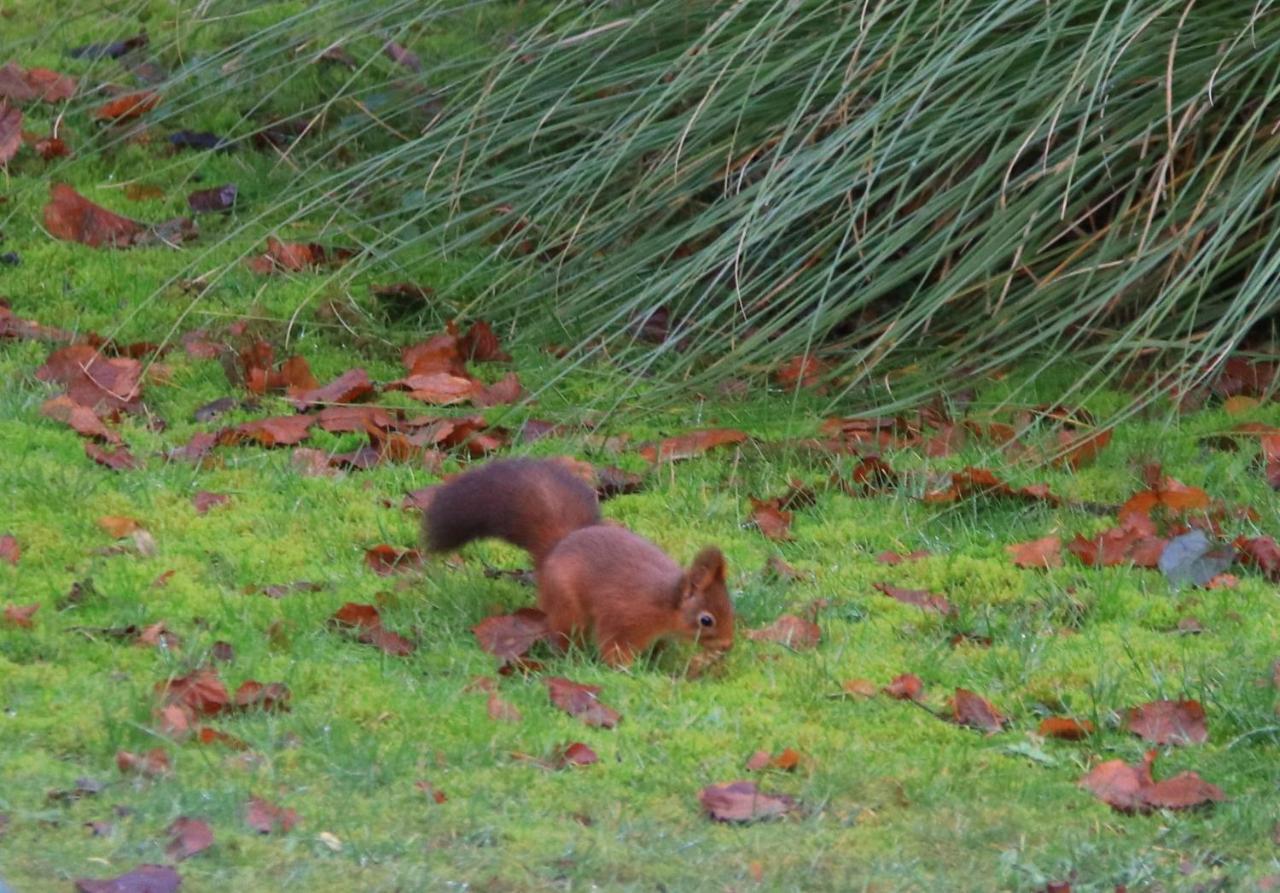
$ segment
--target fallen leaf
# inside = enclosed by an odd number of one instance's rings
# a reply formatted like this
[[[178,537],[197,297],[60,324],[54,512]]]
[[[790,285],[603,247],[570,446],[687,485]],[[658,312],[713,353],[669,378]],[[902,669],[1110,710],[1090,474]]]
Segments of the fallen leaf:
[[[793,799],[783,795],[772,795],[761,792],[753,782],[740,781],[727,784],[708,786],[699,793],[699,800],[703,808],[713,820],[725,822],[748,822],[782,816],[796,808]]]
[[[214,493],[202,490],[197,492],[192,498],[193,505],[197,513],[202,515],[207,513],[213,507],[230,502],[231,497],[227,494],[221,493]]]
[[[238,194],[238,187],[233,184],[226,184],[221,186],[191,192],[187,197],[187,205],[194,213],[208,213],[225,212],[234,207]]]
[[[438,789],[428,781],[424,780],[420,780],[413,783],[416,788],[431,798],[436,804],[443,804],[448,799],[444,792]]]
[[[39,602],[25,605],[9,604],[5,606],[3,615],[6,622],[15,626],[29,629],[33,627],[33,617],[40,607]]]
[[[23,116],[21,110],[0,100],[0,167],[4,167],[13,159],[22,144],[22,133],[21,126]]]
[[[794,770],[800,761],[800,754],[792,748],[786,748],[774,757],[769,751],[759,750],[749,758],[745,767],[750,771],[760,771],[769,768],[785,771]]]
[[[151,778],[159,777],[171,774],[172,768],[168,754],[163,748],[157,747],[144,754],[135,754],[131,752],[122,750],[116,753],[116,763],[119,770],[125,774],[136,774]]]
[[[1158,700],[1130,708],[1127,714],[1126,725],[1130,731],[1148,741],[1159,745],[1202,743],[1208,739],[1205,713],[1201,704],[1193,700],[1174,701],[1170,700]]]
[[[795,650],[805,650],[816,647],[821,641],[821,631],[817,624],[794,615],[780,615],[771,625],[762,628],[747,631],[746,636],[751,640],[773,642]]]
[[[1061,504],[1061,500],[1051,492],[1046,484],[1034,484],[1015,489],[1001,480],[990,469],[970,467],[946,476],[947,485],[927,491],[922,498],[925,503],[940,504],[976,497],[1009,498],[1030,502],[1043,502],[1055,506]]]
[[[173,867],[145,864],[125,874],[108,880],[77,879],[74,886],[76,893],[176,893],[181,885],[181,877]]]
[[[1148,812],[1154,808],[1179,810],[1227,800],[1221,788],[1205,781],[1194,772],[1185,772],[1160,782],[1154,782],[1151,771],[1157,752],[1151,749],[1145,756],[1143,763],[1137,766],[1130,765],[1121,760],[1111,760],[1098,764],[1079,782],[1079,786],[1091,792],[1099,799],[1121,812]]]
[[[490,718],[496,721],[512,723],[519,723],[523,720],[521,713],[515,706],[503,699],[495,692],[490,692],[487,699],[487,712]]]
[[[45,227],[56,238],[66,241],[75,241],[95,248],[110,247],[127,247],[135,244],[148,228],[144,224],[115,214],[83,197],[66,184],[51,184],[51,201],[44,208]]]
[[[45,401],[41,407],[41,414],[48,418],[65,423],[82,436],[96,439],[119,446],[122,442],[118,434],[107,427],[103,420],[94,409],[77,402],[65,393]]]
[[[269,834],[278,830],[286,834],[296,825],[298,818],[297,812],[293,809],[281,807],[253,795],[246,805],[246,823],[254,830],[262,834]]]
[[[952,608],[948,600],[943,596],[927,591],[901,588],[885,583],[873,583],[873,588],[900,602],[917,606],[927,611],[931,611],[946,615],[952,613]]]
[[[91,442],[85,442],[84,449],[87,456],[99,464],[116,471],[131,471],[142,467],[142,462],[132,455],[126,447],[120,447],[114,450],[106,450]]]
[[[1273,582],[1280,582],[1280,545],[1270,536],[1248,538],[1240,536],[1234,542],[1235,547],[1240,550],[1242,563],[1258,568],[1267,579]]]
[[[214,839],[212,830],[208,823],[201,819],[182,816],[173,821],[165,831],[171,837],[165,854],[173,861],[181,861],[203,852],[213,845]]]
[[[900,700],[921,701],[923,696],[923,682],[916,674],[907,673],[898,676],[883,688],[883,692],[890,697]]]
[[[345,603],[331,619],[332,624],[341,627],[355,629],[357,633],[356,639],[363,643],[372,645],[393,656],[405,656],[413,652],[416,647],[413,642],[383,627],[379,613],[372,605],[353,603]]]
[[[792,519],[792,513],[781,508],[780,499],[775,497],[770,499],[762,500],[750,497],[753,509],[751,520],[764,536],[775,541],[786,541],[791,539],[790,530]]]
[[[515,372],[508,374],[498,381],[491,385],[479,387],[471,396],[471,401],[475,406],[483,408],[516,403],[523,394],[523,389]],[[414,397],[414,391],[409,395]]]
[[[820,389],[830,373],[830,365],[820,359],[807,354],[793,356],[784,362],[773,374],[778,384],[785,388],[793,389],[798,388]]]
[[[304,415],[276,416],[244,423],[233,428],[225,429],[218,434],[218,443],[222,445],[236,445],[254,441],[265,447],[290,446],[301,442],[309,436],[309,430],[316,420],[312,417]]]
[[[522,608],[512,614],[489,617],[471,628],[480,646],[485,651],[505,660],[513,660],[525,656],[534,644],[550,635],[545,614],[537,609]]]
[[[990,702],[971,691],[957,688],[952,700],[953,719],[956,723],[991,733],[999,732],[1007,720]]]
[[[1101,430],[1082,434],[1072,430],[1059,430],[1056,456],[1050,464],[1056,467],[1066,466],[1074,470],[1091,464],[1097,456],[1111,441],[1113,432],[1109,427]]]
[[[1062,566],[1061,541],[1055,534],[1039,539],[1006,546],[1006,550],[1012,557],[1014,565],[1021,568],[1048,569]]]
[[[598,701],[598,695],[601,690],[599,686],[582,685],[562,677],[551,677],[542,679],[547,687],[552,704],[562,710],[578,718],[588,725],[594,727],[613,728],[620,720],[620,714]]]
[[[72,77],[59,74],[48,69],[36,68],[24,70],[14,63],[10,61],[0,68],[0,98],[20,103],[38,100],[50,103],[62,102],[70,98],[75,92],[76,82]]]
[[[1158,567],[1169,582],[1175,587],[1187,582],[1203,587],[1233,564],[1236,556],[1234,549],[1227,547],[1215,547],[1201,529],[1194,529],[1169,540],[1159,557]]]
[[[295,391],[291,391],[289,401],[297,409],[305,411],[319,404],[338,403],[353,403],[363,399],[374,393],[375,389],[369,379],[367,372],[360,367],[348,371],[323,387]]]
[[[106,410],[136,411],[140,405],[142,365],[137,359],[122,357],[105,357],[89,344],[74,344],[54,351],[36,371],[36,379],[64,385],[67,390],[66,397],[73,402],[95,411]]]
[[[1156,808],[1179,810],[1226,800],[1224,792],[1217,786],[1205,781],[1194,772],[1186,771],[1170,778],[1156,782],[1143,790],[1142,795],[1147,805]]]
[[[385,544],[380,544],[367,549],[365,553],[365,564],[378,575],[385,576],[418,569],[424,566],[424,557],[417,549],[399,550],[392,546]]]
[[[885,551],[880,553],[875,557],[878,563],[894,566],[904,563],[905,561],[918,560],[928,557],[932,554],[927,550],[917,550],[905,555],[900,554],[894,551]]]
[[[292,694],[283,683],[273,683],[263,684],[253,680],[247,680],[235,691],[234,704],[237,709],[243,710],[258,709],[266,712],[289,711],[288,703]]]
[[[32,145],[34,150],[43,160],[47,161],[57,158],[68,157],[71,153],[69,146],[61,137],[47,136],[35,140]]]
[[[214,715],[229,709],[230,697],[216,670],[205,668],[199,668],[185,676],[173,678],[157,684],[157,691],[161,698],[163,704],[181,704],[191,709],[195,714]]]
[[[160,95],[150,91],[141,91],[118,96],[97,109],[94,114],[94,118],[101,121],[110,121],[115,122],[136,118],[154,109],[160,103]]]
[[[640,448],[639,453],[645,460],[651,463],[679,461],[699,456],[714,448],[745,442],[749,438],[744,432],[734,429],[702,429],[666,439],[657,444],[650,444]]]
[[[350,258],[354,252],[346,249],[330,249],[315,243],[286,243],[271,235],[267,240],[267,249],[265,253],[248,261],[249,268],[256,273],[266,275],[282,272],[300,272],[338,264]]]
[[[1094,733],[1094,724],[1087,720],[1078,720],[1067,717],[1047,717],[1040,722],[1038,729],[1038,734],[1045,737],[1076,741],[1081,740]]]
[[[558,749],[551,760],[555,768],[564,768],[570,766],[585,766],[594,764],[599,761],[598,755],[586,744],[579,742],[574,742]]]
[[[394,40],[389,40],[384,44],[383,51],[388,58],[415,74],[421,73],[423,66],[418,56]]]
[[[15,536],[9,533],[0,536],[0,561],[7,561],[11,566],[16,566],[21,555],[21,548]]]
[[[865,698],[870,698],[875,696],[879,690],[877,686],[873,681],[863,678],[856,678],[842,682],[842,692]]]

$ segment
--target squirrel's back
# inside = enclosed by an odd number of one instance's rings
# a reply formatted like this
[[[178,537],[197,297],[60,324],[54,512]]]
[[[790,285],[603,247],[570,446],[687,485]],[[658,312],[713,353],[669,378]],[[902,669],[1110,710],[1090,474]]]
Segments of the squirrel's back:
[[[596,493],[588,484],[556,460],[506,459],[494,461],[466,472],[438,486],[423,516],[424,543],[430,551],[450,551],[476,539],[495,537],[528,550],[539,567],[558,541],[576,530],[602,523]]]

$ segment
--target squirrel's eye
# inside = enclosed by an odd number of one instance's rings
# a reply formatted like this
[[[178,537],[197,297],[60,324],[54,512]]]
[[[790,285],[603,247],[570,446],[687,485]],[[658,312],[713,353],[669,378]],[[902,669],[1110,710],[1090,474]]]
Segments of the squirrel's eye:
[[[715,623],[715,619],[713,615],[708,612],[703,612],[698,616],[698,621],[702,627],[712,627]]]

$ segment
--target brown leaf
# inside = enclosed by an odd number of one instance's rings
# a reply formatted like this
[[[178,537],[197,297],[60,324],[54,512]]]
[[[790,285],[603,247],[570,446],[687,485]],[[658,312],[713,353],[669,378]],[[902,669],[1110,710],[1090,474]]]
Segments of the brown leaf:
[[[33,627],[33,617],[40,607],[39,602],[26,605],[9,604],[5,606],[3,615],[6,622],[15,626],[29,629]]]
[[[1007,720],[990,702],[971,691],[957,688],[952,700],[953,719],[956,723],[991,733],[999,732]]]
[[[229,709],[230,704],[229,695],[216,670],[205,668],[200,668],[183,677],[177,677],[157,684],[157,691],[164,704],[179,704],[190,708],[195,714],[214,715]]]
[[[547,687],[552,704],[562,710],[580,719],[586,724],[594,727],[613,728],[620,720],[620,714],[598,701],[598,694],[601,690],[599,686],[582,685],[562,677],[550,677],[543,680]]]
[[[556,768],[565,768],[571,766],[585,766],[597,763],[599,759],[595,751],[586,744],[579,742],[573,742],[556,750],[552,758],[552,765]]]
[[[75,241],[95,248],[110,247],[122,248],[136,244],[148,228],[144,224],[113,213],[83,197],[66,184],[52,184],[51,199],[44,209],[45,227],[54,237],[66,241]]]
[[[142,467],[142,462],[134,457],[126,447],[120,447],[114,450],[106,450],[91,442],[84,442],[84,449],[87,456],[99,464],[116,471],[131,471]]]
[[[354,253],[347,249],[330,249],[315,243],[286,243],[271,235],[267,240],[267,249],[265,253],[248,261],[248,266],[253,272],[264,275],[268,275],[280,272],[298,272],[315,269],[328,265],[336,265],[350,258]]]
[[[746,635],[750,640],[774,642],[795,650],[804,650],[816,647],[821,641],[821,631],[817,624],[793,615],[780,615],[771,625],[759,629],[747,631]]]
[[[749,438],[744,432],[734,429],[702,429],[666,439],[657,444],[650,444],[640,448],[639,454],[650,463],[678,461],[695,457],[715,448],[744,442]]]
[[[32,145],[34,150],[43,160],[47,161],[57,158],[66,157],[71,154],[71,150],[65,141],[61,138],[52,135],[36,139]]]
[[[1240,550],[1241,563],[1258,568],[1267,579],[1273,582],[1280,582],[1280,545],[1270,536],[1248,538],[1241,536],[1234,541],[1235,547]]]
[[[16,566],[21,555],[21,547],[14,534],[6,533],[0,537],[0,561],[5,561],[14,566]]]
[[[107,427],[95,410],[75,401],[65,393],[45,401],[41,408],[41,414],[48,418],[67,424],[81,436],[98,439],[104,442],[118,445],[122,443],[120,436]]]
[[[145,864],[125,874],[108,880],[77,879],[74,886],[76,893],[176,893],[181,885],[181,877],[173,867]]]
[[[487,711],[490,718],[496,721],[518,723],[522,722],[522,716],[518,708],[500,697],[496,692],[489,692],[487,700]]]
[[[800,754],[792,748],[786,748],[775,756],[764,750],[758,751],[747,760],[746,768],[750,771],[760,771],[769,768],[785,771],[794,770],[800,763]]]
[[[48,69],[36,68],[24,70],[10,61],[0,68],[0,99],[6,99],[18,103],[23,103],[38,100],[50,103],[64,102],[75,93],[76,81],[69,76],[61,75]]]
[[[778,384],[787,389],[803,388],[819,389],[830,374],[830,365],[815,356],[805,354],[794,356],[784,362],[774,373],[774,377]]]
[[[0,297],[0,338],[4,338],[58,342],[66,342],[74,340],[74,336],[69,332],[40,324],[14,315],[6,299]]]
[[[511,356],[502,350],[498,339],[491,326],[485,321],[480,320],[473,322],[466,334],[458,339],[458,347],[461,354],[465,359],[475,362],[504,362],[512,360]]]
[[[907,673],[898,676],[883,688],[883,692],[890,697],[901,700],[921,701],[923,696],[923,682],[916,674]]]
[[[783,816],[795,808],[795,802],[788,796],[766,794],[760,791],[753,782],[740,781],[728,784],[708,786],[699,793],[699,800],[703,808],[713,820],[725,822],[747,822]]]
[[[1119,526],[1106,530],[1089,541],[1079,534],[1067,545],[1067,549],[1088,566],[1105,567],[1130,564],[1140,567],[1155,568],[1168,541],[1155,535],[1155,525],[1146,514],[1135,512],[1121,513]]]
[[[1047,717],[1040,722],[1037,733],[1043,737],[1074,741],[1083,739],[1094,733],[1094,724],[1087,720],[1078,720],[1067,717]]]
[[[198,854],[211,847],[214,841],[212,829],[207,822],[201,819],[182,816],[173,821],[165,831],[171,837],[165,854],[173,861],[180,861]]]
[[[101,121],[110,121],[114,122],[128,120],[139,117],[152,110],[159,104],[160,96],[152,91],[140,91],[119,96],[106,103],[95,111],[94,118]]]
[[[15,156],[22,143],[22,114],[21,110],[0,100],[0,167],[6,166],[11,159]]]
[[[420,569],[424,564],[424,557],[417,549],[399,550],[392,546],[385,544],[380,544],[365,550],[365,564],[378,575],[385,576]]]
[[[1146,805],[1142,795],[1143,789],[1153,784],[1150,770],[1155,754],[1150,751],[1142,766],[1133,766],[1119,759],[1106,761],[1098,764],[1079,782],[1079,786],[1089,791],[1096,797],[1121,812],[1145,811]]]
[[[471,400],[474,405],[482,408],[515,403],[523,396],[523,389],[516,374],[512,372],[493,384],[486,386],[481,386],[472,395]],[[415,396],[411,391],[410,396]]]
[[[1050,464],[1056,467],[1066,466],[1074,470],[1091,464],[1097,456],[1111,441],[1113,432],[1109,427],[1098,431],[1083,433],[1065,429],[1058,432],[1057,455]]]
[[[485,651],[505,660],[513,660],[525,656],[535,643],[548,637],[550,633],[544,612],[530,608],[522,608],[512,614],[489,617],[471,628],[480,646]]]
[[[290,401],[295,408],[304,411],[323,403],[353,403],[363,399],[374,393],[374,387],[370,381],[367,372],[362,368],[354,368],[323,387],[294,391],[290,392]]]
[[[247,422],[230,429],[225,429],[218,434],[218,443],[222,445],[235,445],[254,442],[266,447],[288,446],[298,444],[309,436],[309,430],[315,421],[314,417],[303,415],[278,416]]]
[[[932,554],[927,550],[917,550],[905,555],[900,554],[894,551],[885,551],[880,553],[875,557],[878,563],[894,566],[901,564],[906,561],[917,560],[928,557]]]
[[[235,707],[241,710],[257,709],[267,712],[288,711],[291,694],[288,688],[282,683],[273,683],[263,684],[253,680],[245,680],[235,692],[234,702]]]
[[[1008,498],[1031,502],[1044,502],[1051,505],[1059,505],[1062,501],[1051,492],[1046,484],[1035,484],[1015,489],[1000,479],[990,469],[971,467],[949,474],[949,485],[926,492],[922,498],[925,503],[948,503],[973,497]]]
[[[233,184],[226,184],[221,186],[191,192],[187,197],[187,205],[194,213],[214,213],[230,210],[235,204],[239,189]]]
[[[61,384],[67,387],[67,397],[74,403],[96,410],[103,409],[133,411],[137,409],[141,391],[142,363],[132,358],[102,356],[97,349],[87,344],[75,344],[54,351],[36,371],[38,380]]]
[[[262,834],[269,834],[278,830],[284,833],[288,832],[297,824],[298,816],[295,810],[272,804],[261,798],[252,795],[246,806],[246,823],[254,830]]]
[[[781,508],[780,499],[776,498],[762,500],[749,496],[753,509],[751,519],[754,524],[767,538],[777,541],[786,541],[791,539],[790,530],[792,519],[792,513]]]
[[[1006,550],[1012,557],[1014,565],[1021,568],[1042,569],[1062,567],[1061,546],[1061,539],[1054,534],[1040,539],[1006,546]]]
[[[870,698],[875,696],[879,690],[875,683],[869,679],[861,678],[856,678],[842,682],[842,692],[864,698]]]
[[[214,493],[202,490],[197,492],[192,498],[193,505],[198,514],[205,514],[212,508],[218,505],[230,502],[231,497],[227,494],[221,493]]]
[[[952,613],[952,607],[944,596],[935,594],[929,591],[900,588],[886,583],[874,583],[873,588],[894,599],[903,603],[914,605],[928,611],[932,611],[946,615]]]
[[[378,611],[372,605],[353,603],[345,603],[331,619],[332,623],[339,627],[354,628],[357,632],[357,640],[363,643],[372,645],[393,656],[405,656],[413,652],[416,647],[413,642],[383,627]]]
[[[1227,799],[1221,788],[1205,781],[1192,771],[1186,771],[1170,778],[1155,783],[1145,788],[1142,793],[1143,800],[1150,807],[1175,810],[1191,808],[1213,802],[1221,802]]]
[[[1161,745],[1199,743],[1205,742],[1208,737],[1205,712],[1201,704],[1194,700],[1175,701],[1171,700],[1158,700],[1130,708],[1127,714],[1126,723],[1128,730],[1150,742]]]
[[[122,750],[117,752],[116,761],[118,769],[125,774],[135,774],[153,778],[171,774],[172,769],[169,757],[164,748],[157,747],[144,754],[135,754],[131,752]]]

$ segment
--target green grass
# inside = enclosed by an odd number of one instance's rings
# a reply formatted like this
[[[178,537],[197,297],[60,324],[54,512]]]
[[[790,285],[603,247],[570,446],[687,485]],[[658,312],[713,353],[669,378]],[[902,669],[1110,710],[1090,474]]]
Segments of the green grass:
[[[363,549],[380,542],[411,546],[418,520],[398,508],[403,492],[437,480],[423,469],[396,465],[324,479],[299,477],[284,450],[219,448],[212,468],[165,463],[153,454],[214,426],[192,422],[194,408],[232,392],[218,363],[167,354],[168,381],[148,385],[146,400],[167,430],[126,419],[119,428],[146,468],[120,475],[91,464],[73,432],[38,415],[52,389],[32,377],[48,347],[21,341],[0,343],[0,533],[13,532],[24,549],[17,567],[0,562],[0,603],[41,605],[31,631],[0,623],[0,807],[0,876],[18,892],[69,889],[72,877],[107,877],[164,858],[164,828],[179,815],[204,817],[215,828],[214,848],[180,865],[185,890],[723,890],[728,889],[1031,890],[1074,875],[1074,890],[1189,889],[1226,877],[1241,890],[1280,870],[1273,834],[1277,748],[1276,691],[1268,685],[1280,612],[1275,586],[1244,570],[1237,590],[1172,592],[1156,572],[1068,566],[1045,574],[1012,568],[1003,546],[1050,533],[1094,532],[1111,522],[1077,509],[970,501],[940,512],[908,493],[856,500],[823,483],[852,464],[774,445],[816,431],[822,398],[774,392],[761,374],[741,401],[692,394],[638,414],[620,396],[649,386],[631,374],[635,356],[598,357],[566,376],[537,342],[514,338],[515,366],[537,402],[485,415],[513,428],[525,416],[575,423],[604,408],[597,432],[642,440],[709,425],[741,426],[758,442],[649,473],[644,492],[607,503],[605,511],[687,561],[705,541],[723,545],[743,630],[825,598],[822,646],[801,653],[743,639],[716,673],[688,681],[681,650],[615,673],[587,653],[551,660],[548,672],[603,686],[602,699],[625,717],[615,731],[592,730],[551,707],[539,679],[501,678],[499,690],[525,717],[520,725],[494,723],[468,683],[495,670],[469,631],[482,618],[533,602],[530,590],[482,575],[482,563],[517,566],[524,557],[501,545],[474,546],[461,569],[435,562],[423,575],[380,579],[363,567]],[[25,153],[9,172],[3,248],[21,253],[21,267],[0,267],[0,288],[21,317],[134,341],[252,317],[282,352],[306,355],[321,381],[359,364],[381,381],[400,374],[396,347],[436,330],[457,308],[440,305],[409,324],[387,324],[365,291],[372,281],[444,281],[471,271],[476,259],[422,255],[411,269],[370,264],[350,283],[320,274],[258,278],[238,262],[274,230],[287,239],[356,240],[360,225],[315,212],[288,226],[276,192],[292,180],[272,153],[166,155],[161,141],[106,149],[50,169]],[[1140,486],[1139,466],[1148,461],[1230,503],[1255,506],[1258,522],[1230,522],[1230,531],[1280,532],[1276,502],[1248,452],[1207,450],[1200,439],[1240,421],[1214,409],[1181,417],[1161,411],[1124,423],[1097,464],[1077,472],[1014,466],[973,449],[942,460],[894,454],[894,467],[934,470],[988,462],[1017,485],[1043,480],[1070,499],[1118,503]],[[1231,797],[1210,811],[1122,817],[1075,786],[1094,758],[1139,759],[1144,743],[1117,728],[1113,712],[1156,697],[1199,698],[1209,714],[1209,743],[1162,754],[1157,776],[1193,768]],[[202,240],[183,250],[98,251],[50,239],[38,225],[49,178],[56,176],[119,212],[151,221],[180,213],[186,189],[234,180],[244,204],[227,219],[202,218]],[[248,752],[158,738],[152,716],[155,684],[208,662],[215,641],[234,647],[224,680],[284,681],[293,694],[290,712],[217,719],[213,725],[248,742]],[[804,805],[795,818],[745,827],[716,826],[701,814],[696,795],[704,785],[749,777],[742,764],[757,748],[803,752],[801,768],[759,780]],[[886,682],[907,670],[921,675],[934,710],[957,685],[987,696],[1013,720],[1009,730],[988,738],[897,701],[833,698],[848,678]],[[817,506],[797,513],[793,542],[776,546],[745,525],[749,496],[780,493],[792,476],[820,486]],[[419,641],[411,658],[391,658],[325,628],[327,618],[345,601],[379,602],[388,626]],[[1054,399],[1075,373],[1063,368],[1036,379],[980,380],[974,414],[1014,393],[1027,405]],[[301,824],[289,835],[256,836],[241,819],[251,793],[299,810]],[[156,555],[100,554],[115,543],[96,524],[104,514],[137,517],[156,539]],[[143,648],[74,630],[162,622],[183,638],[175,651]],[[645,469],[630,447],[616,456],[576,433],[512,452],[570,455]],[[1041,716],[1062,711],[1099,722],[1101,734],[1086,743],[1040,742],[1032,734]],[[174,777],[141,782],[116,772],[114,754],[159,746],[171,755]],[[958,613],[946,620],[879,596],[873,582],[945,591]],[[601,755],[597,766],[546,772],[513,755],[544,756],[568,741],[585,741]],[[62,36],[19,60],[82,73],[86,64],[60,58]],[[198,260],[214,283],[197,301],[171,283]],[[133,206],[113,187],[132,178],[161,186],[166,197]],[[302,579],[325,587],[273,600],[244,590]],[[103,792],[68,803],[48,797],[86,777],[108,783]],[[777,553],[809,577],[787,585],[760,569]],[[878,551],[925,549],[933,556],[891,569],[875,562]],[[238,117],[212,108],[181,123],[192,129],[233,126]],[[197,516],[190,499],[199,489],[231,494],[232,502]],[[315,83],[304,78],[277,97],[282,109],[307,103]],[[95,593],[77,606],[57,607],[74,582],[90,579]],[[1090,399],[1095,412],[1117,411],[1125,395],[1105,391]],[[991,648],[947,644],[957,631],[991,636]],[[318,434],[314,446],[349,450],[359,438]],[[66,44],[104,37],[89,21],[68,32]],[[1174,633],[1183,616],[1199,618],[1204,636]],[[73,136],[91,132],[83,109],[66,120]],[[439,805],[414,786],[422,779],[448,795]],[[31,113],[28,129],[40,131],[53,111]],[[348,314],[346,327],[323,310],[333,301]],[[90,836],[88,821],[110,821],[110,834]],[[261,28],[292,7],[257,12]],[[288,408],[266,399],[261,415]],[[1269,405],[1256,418],[1280,424]]]

